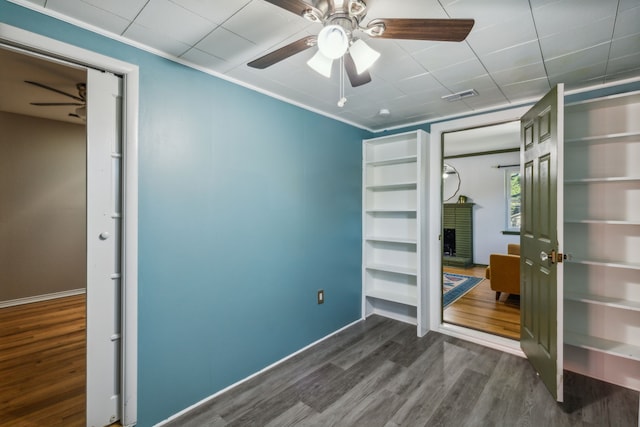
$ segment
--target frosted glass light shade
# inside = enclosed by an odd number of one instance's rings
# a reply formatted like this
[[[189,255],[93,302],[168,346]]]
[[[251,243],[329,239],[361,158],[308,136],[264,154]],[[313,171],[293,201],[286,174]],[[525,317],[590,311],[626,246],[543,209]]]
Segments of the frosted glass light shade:
[[[308,61],[307,60],[307,65],[320,74],[330,79],[332,69],[333,59],[327,58],[319,49],[314,56]]]
[[[347,50],[349,46],[349,39],[345,31],[341,26],[335,25],[328,25],[321,30],[317,38],[317,44],[320,51],[326,57],[332,59],[341,58]]]
[[[350,53],[355,65],[357,74],[360,74],[370,68],[377,60],[381,54],[373,49],[360,39],[359,39],[353,43],[349,50]]]

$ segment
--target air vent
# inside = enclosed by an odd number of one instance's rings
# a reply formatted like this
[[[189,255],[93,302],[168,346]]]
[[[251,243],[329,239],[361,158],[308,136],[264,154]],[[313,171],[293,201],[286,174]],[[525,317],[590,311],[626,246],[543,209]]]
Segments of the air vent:
[[[462,91],[452,94],[440,97],[444,100],[451,102],[478,95],[478,92],[474,89],[470,89],[468,90]]]

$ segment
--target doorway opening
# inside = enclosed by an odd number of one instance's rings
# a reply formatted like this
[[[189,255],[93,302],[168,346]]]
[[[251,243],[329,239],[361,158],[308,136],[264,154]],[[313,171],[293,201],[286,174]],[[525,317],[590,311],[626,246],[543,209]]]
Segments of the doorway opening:
[[[0,140],[0,182],[7,183],[0,195],[0,240],[4,242],[0,257],[1,273],[5,279],[0,294],[0,318],[3,326],[1,377],[7,379],[0,393],[4,402],[0,424],[12,424],[54,422],[84,424],[85,393],[87,252],[86,225],[86,96],[77,89],[86,86],[87,74],[85,69],[50,61],[6,48],[0,48],[0,61],[3,65],[0,75],[3,97],[0,119],[3,131]]]
[[[111,111],[107,116],[113,132],[121,136],[122,154],[116,155],[122,160],[118,175],[123,176],[124,180],[119,198],[122,202],[122,214],[119,219],[124,233],[116,235],[111,233],[113,245],[123,250],[122,257],[118,257],[122,270],[119,280],[122,284],[121,302],[112,308],[122,322],[122,332],[119,337],[111,336],[122,343],[122,351],[116,352],[122,355],[117,374],[110,381],[122,391],[118,404],[124,425],[135,424],[137,400],[137,258],[137,123],[138,67],[86,50],[0,23],[0,49],[22,53],[24,58],[31,57],[94,73],[92,86],[97,89],[105,86],[101,76],[117,74],[124,77],[123,107],[117,112],[113,105],[106,110],[96,111],[96,107],[105,106],[105,94],[95,90],[88,98],[94,100],[88,106],[94,105],[94,119],[88,121],[87,131],[90,141],[95,139],[96,129],[94,125],[100,122],[96,117],[105,117],[105,112]],[[29,83],[30,88],[54,93],[54,91]],[[94,387],[89,386],[86,395],[92,398],[95,394]],[[88,312],[86,318],[96,320],[96,316]],[[13,67],[3,67],[2,72],[11,71]],[[9,97],[3,97],[2,111]],[[108,241],[109,234],[99,236]],[[51,191],[48,196],[55,197],[56,193]],[[84,294],[80,293],[80,300],[85,300]],[[88,357],[91,366],[95,359]],[[91,175],[91,167],[84,166]],[[108,419],[101,425],[111,424]],[[97,68],[108,72],[97,72]],[[9,114],[26,115],[19,112]],[[51,102],[62,103],[61,99]],[[79,111],[71,111],[79,116]],[[87,334],[90,339],[94,334]],[[83,391],[88,385],[83,384]]]
[[[505,186],[505,169],[519,167],[520,121],[512,121],[503,123],[446,132],[442,136],[442,189],[443,197],[442,214],[443,238],[442,261],[443,271],[442,304],[442,322],[476,330],[514,340],[520,340],[519,277],[519,257],[507,255],[507,248],[519,244],[519,232],[510,228],[506,192],[509,188]],[[491,274],[491,260],[493,260],[493,281]],[[507,273],[506,268],[514,270]]]

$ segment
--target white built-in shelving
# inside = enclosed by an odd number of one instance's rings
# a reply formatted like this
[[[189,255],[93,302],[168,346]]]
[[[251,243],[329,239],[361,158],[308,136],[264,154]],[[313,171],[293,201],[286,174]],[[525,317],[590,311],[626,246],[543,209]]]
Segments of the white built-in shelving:
[[[421,300],[425,291],[422,276],[426,262],[421,256],[421,219],[424,209],[424,199],[422,178],[423,158],[427,134],[423,130],[371,139],[363,140],[363,316],[377,314],[418,325],[419,331],[421,326]]]
[[[564,241],[567,258],[564,271],[565,367],[578,372],[635,389],[640,389],[640,91],[569,104],[565,106],[564,225]]]

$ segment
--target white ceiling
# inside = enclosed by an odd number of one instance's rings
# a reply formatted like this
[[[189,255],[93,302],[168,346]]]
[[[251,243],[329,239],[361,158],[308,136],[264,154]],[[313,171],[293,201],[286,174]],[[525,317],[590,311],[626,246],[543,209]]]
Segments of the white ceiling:
[[[364,24],[375,18],[473,18],[476,24],[464,42],[434,42],[380,39],[372,39],[360,32],[360,36],[383,55],[370,70],[373,81],[357,88],[346,87],[347,104],[342,109],[336,105],[339,96],[337,60],[330,80],[309,69],[305,62],[314,54],[314,47],[263,70],[249,68],[246,63],[304,36],[317,34],[322,27],[262,0],[11,0],[55,16],[82,22],[102,32],[126,39],[179,60],[330,116],[372,130],[379,130],[492,108],[517,104],[539,98],[557,83],[564,83],[569,90],[640,77],[640,0],[365,0],[369,8]],[[474,88],[480,95],[457,102],[442,101],[441,96]],[[389,117],[377,114],[383,108],[391,110]]]

